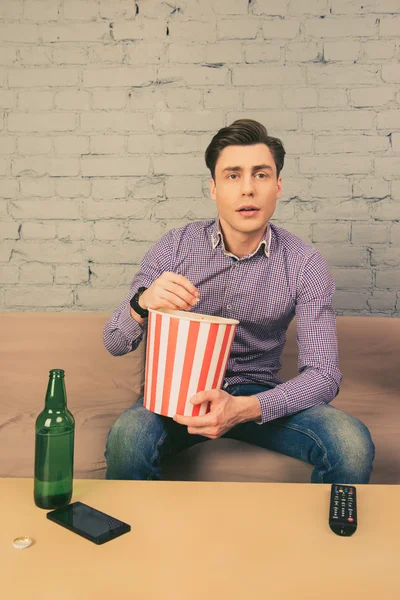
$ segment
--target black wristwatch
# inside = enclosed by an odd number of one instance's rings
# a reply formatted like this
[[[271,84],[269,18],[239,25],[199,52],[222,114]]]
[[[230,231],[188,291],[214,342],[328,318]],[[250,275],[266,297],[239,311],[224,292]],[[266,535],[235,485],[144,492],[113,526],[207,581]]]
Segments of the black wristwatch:
[[[143,318],[147,318],[148,316],[148,310],[144,309],[140,306],[138,301],[141,295],[147,288],[145,287],[140,287],[130,301],[130,305],[131,307],[139,316]]]

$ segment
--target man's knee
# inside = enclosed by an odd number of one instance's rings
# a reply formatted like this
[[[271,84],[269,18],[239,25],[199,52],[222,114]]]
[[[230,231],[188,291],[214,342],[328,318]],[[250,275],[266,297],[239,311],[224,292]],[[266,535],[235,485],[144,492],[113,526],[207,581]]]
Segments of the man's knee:
[[[141,472],[145,465],[150,464],[164,431],[162,419],[157,415],[144,408],[141,404],[137,404],[120,415],[110,429],[106,445],[105,455],[107,462],[107,470],[106,477],[121,479],[139,478],[134,473]]]
[[[347,473],[348,483],[357,481],[367,483],[370,475],[375,454],[375,448],[369,431],[365,424],[355,417],[338,410],[335,410],[331,415],[329,428],[330,432],[330,454],[328,458],[332,466],[339,463],[342,465],[340,469],[343,473]]]
[[[158,437],[162,434],[163,428],[163,422],[158,415],[147,410],[140,404],[135,405],[127,410],[119,416],[111,428],[109,435],[108,445],[115,444],[131,447],[133,446],[140,447],[152,440],[155,444]]]
[[[366,425],[354,417],[352,417],[352,430],[343,432],[343,435],[351,436],[350,450],[348,454],[348,462],[352,462],[356,468],[357,466],[372,469],[372,464],[375,454],[375,447],[371,435]]]
[[[319,405],[304,411],[300,424],[314,438],[314,443],[310,450],[309,460],[316,468],[314,475],[315,481],[322,482],[322,481],[340,483],[368,483],[370,477],[375,451],[374,445],[368,428],[358,419],[330,405]]]

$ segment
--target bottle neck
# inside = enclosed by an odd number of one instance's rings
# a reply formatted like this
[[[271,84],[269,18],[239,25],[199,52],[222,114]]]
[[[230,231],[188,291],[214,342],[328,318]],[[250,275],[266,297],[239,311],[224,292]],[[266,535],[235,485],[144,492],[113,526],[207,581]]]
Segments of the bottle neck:
[[[65,410],[67,406],[66,391],[65,387],[64,376],[56,375],[50,375],[47,390],[45,401],[45,408],[50,409]]]

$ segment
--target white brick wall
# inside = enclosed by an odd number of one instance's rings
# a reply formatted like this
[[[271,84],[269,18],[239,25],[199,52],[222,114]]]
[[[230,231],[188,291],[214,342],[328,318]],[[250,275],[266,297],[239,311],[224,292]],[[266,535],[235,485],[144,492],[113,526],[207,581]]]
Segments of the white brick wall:
[[[338,286],[334,301],[338,314],[400,315],[400,5],[398,0],[218,0],[135,0],[2,0],[0,8],[0,311],[57,310],[112,310],[122,299],[145,251],[163,234],[192,220],[215,217],[215,203],[209,199],[204,150],[216,131],[241,116],[261,120],[273,135],[280,136],[288,153],[283,175],[283,193],[274,221],[317,247],[327,259]]]

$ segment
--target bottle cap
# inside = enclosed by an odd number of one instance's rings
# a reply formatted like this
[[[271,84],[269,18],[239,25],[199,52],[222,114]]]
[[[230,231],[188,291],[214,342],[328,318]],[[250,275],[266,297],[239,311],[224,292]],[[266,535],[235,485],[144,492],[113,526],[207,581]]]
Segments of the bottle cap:
[[[13,546],[18,549],[23,549],[27,548],[32,545],[32,539],[28,536],[24,536],[22,537],[18,537],[13,540]]]

